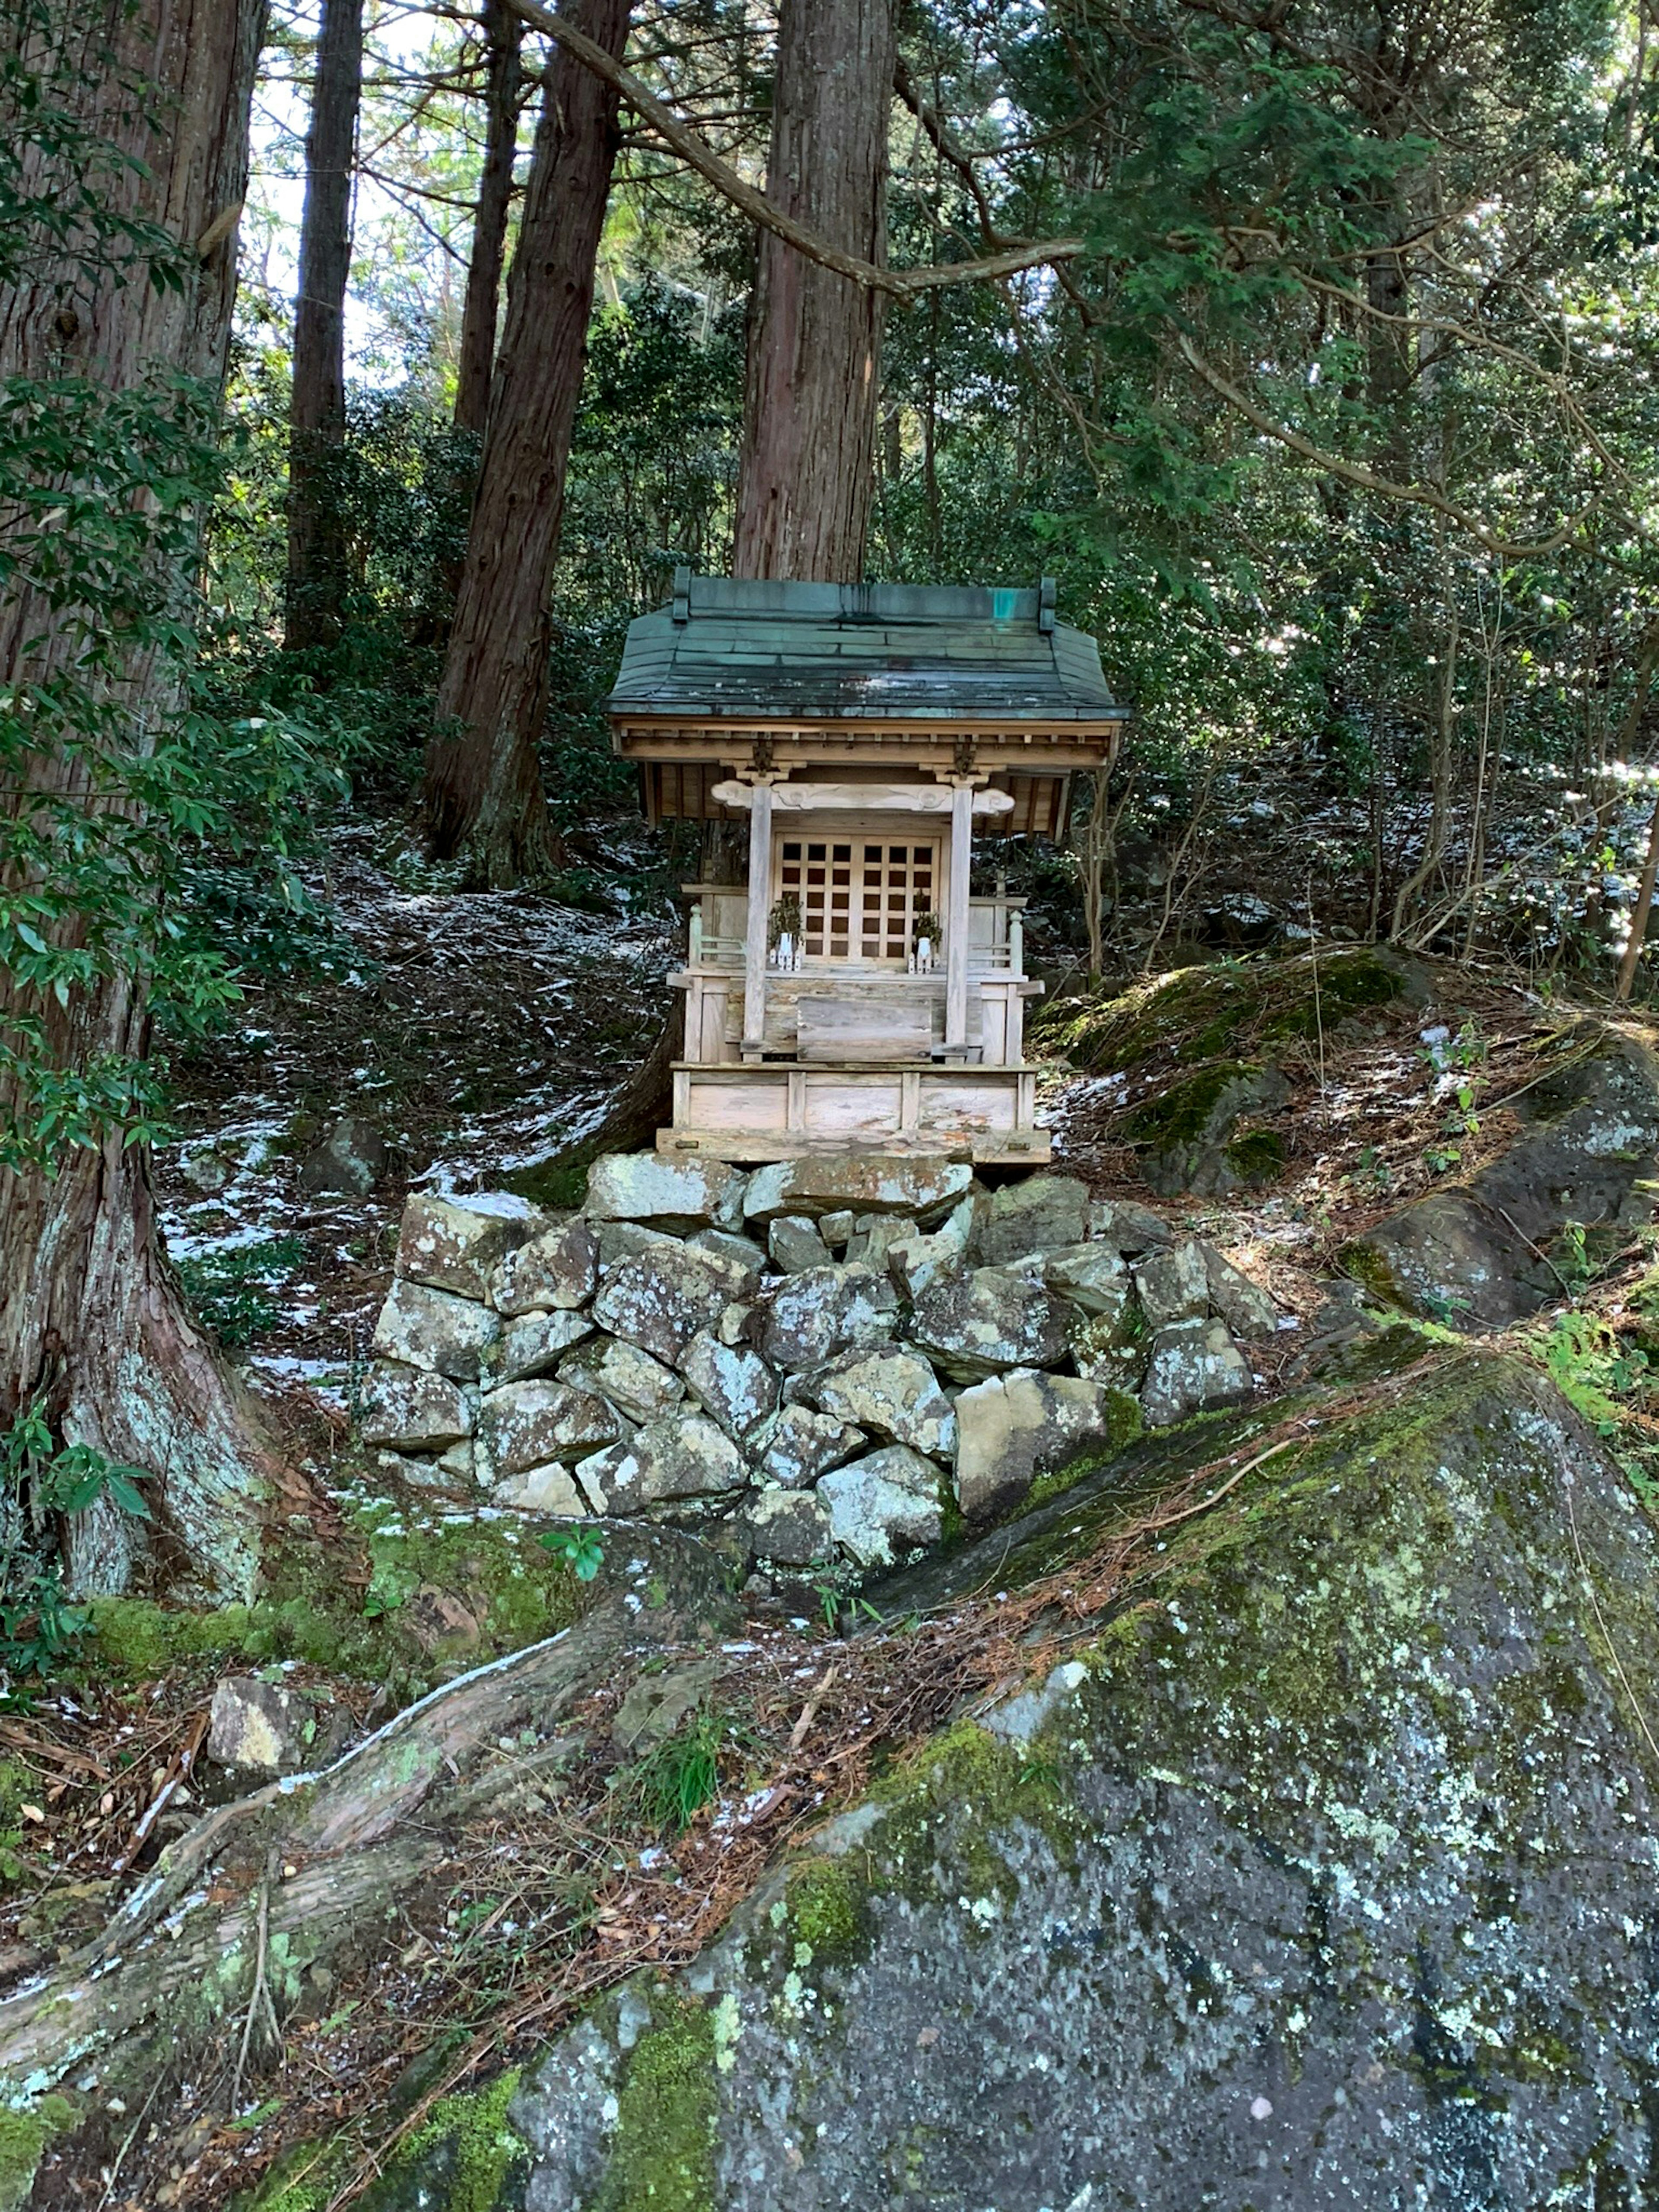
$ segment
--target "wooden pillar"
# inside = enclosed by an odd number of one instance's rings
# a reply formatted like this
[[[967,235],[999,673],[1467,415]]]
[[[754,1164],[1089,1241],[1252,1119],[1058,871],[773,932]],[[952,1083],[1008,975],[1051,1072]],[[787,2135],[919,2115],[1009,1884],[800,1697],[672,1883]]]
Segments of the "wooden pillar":
[[[945,1048],[947,1054],[961,1055],[967,1043],[969,927],[973,783],[965,777],[956,780],[952,786],[950,874],[945,926],[946,975]]]
[[[748,896],[745,946],[745,975],[742,1054],[744,1060],[760,1060],[764,1036],[768,942],[771,905],[770,894],[773,797],[770,781],[757,781],[753,784],[750,822]]]

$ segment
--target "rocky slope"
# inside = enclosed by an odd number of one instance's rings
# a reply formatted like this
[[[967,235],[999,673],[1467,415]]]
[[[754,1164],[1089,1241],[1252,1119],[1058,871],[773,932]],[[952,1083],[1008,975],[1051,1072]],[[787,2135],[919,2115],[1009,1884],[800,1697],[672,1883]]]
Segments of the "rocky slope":
[[[520,2200],[542,2212],[670,2204],[738,2212],[899,2203],[1017,2212],[1129,2208],[1632,2206],[1650,2201],[1656,1680],[1654,1537],[1615,1468],[1547,1386],[1516,1360],[1476,1352],[1355,1393],[1351,1411],[1316,1422],[1170,1540],[1168,1563],[1140,1601],[1042,1640],[1040,1676],[920,1751],[769,1882],[710,1953],[675,1984],[635,1983],[610,1998],[532,2069],[510,2112],[527,2150]],[[1132,1470],[1121,1468],[1048,1512],[1048,1528],[994,1538],[955,1563],[953,1583],[1053,1569],[1058,1536]],[[939,1599],[938,1578],[885,1591],[889,1610]]]

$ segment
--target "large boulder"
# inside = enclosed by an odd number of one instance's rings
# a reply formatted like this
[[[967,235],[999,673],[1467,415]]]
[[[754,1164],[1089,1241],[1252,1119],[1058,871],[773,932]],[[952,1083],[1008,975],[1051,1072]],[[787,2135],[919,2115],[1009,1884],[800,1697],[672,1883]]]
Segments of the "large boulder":
[[[665,1982],[653,1967],[593,2006],[525,2073],[512,2118],[530,2148],[524,2201],[542,2208],[678,2202],[726,2212],[918,2203],[939,2212],[1262,2212],[1634,2209],[1651,2198],[1656,1778],[1659,1566],[1653,1529],[1601,1446],[1530,1366],[1480,1354],[1382,1393],[1245,1474],[1217,1507],[1170,1528],[1124,1609],[1072,1622],[1064,1662],[924,1747],[775,1874],[688,1971]],[[956,1599],[1064,1570],[1102,1532],[1079,1491],[958,1559]],[[1209,1429],[1137,1448],[1178,1494],[1230,1440]],[[899,1617],[942,1598],[937,1572],[899,1583],[884,1601]],[[1116,1474],[1098,1479],[1095,1505],[1110,1509]]]
[[[904,1445],[892,1445],[825,1474],[817,1485],[816,1498],[828,1513],[834,1540],[860,1566],[890,1565],[899,1550],[938,1543],[943,1530],[943,1510],[940,1499],[941,1470],[933,1463]]]
[[[441,1374],[380,1360],[370,1366],[362,1388],[359,1413],[360,1431],[364,1443],[404,1452],[441,1452],[471,1435],[471,1412],[463,1391]]]
[[[1220,1061],[1179,1081],[1135,1108],[1122,1124],[1125,1139],[1143,1147],[1139,1171],[1150,1188],[1164,1197],[1185,1192],[1210,1196],[1224,1194],[1264,1177],[1263,1170],[1283,1160],[1275,1132],[1252,1148],[1235,1135],[1246,1117],[1275,1110],[1291,1097],[1291,1084],[1278,1066],[1256,1061]]]
[[[733,1231],[740,1225],[746,1178],[740,1170],[713,1159],[672,1160],[655,1152],[642,1152],[600,1157],[590,1167],[584,1212],[591,1220],[637,1222],[677,1235],[713,1227]]]
[[[892,1282],[883,1270],[859,1266],[838,1265],[811,1269],[787,1278],[763,1296],[759,1347],[769,1362],[781,1371],[796,1372],[819,1365],[842,1352],[884,1341],[893,1335],[898,1316],[898,1297]]]
[[[956,1406],[958,1440],[955,1478],[957,1500],[964,1516],[975,1520],[1007,1512],[1020,1504],[1036,1475],[1060,1468],[1093,1443],[1102,1455],[1127,1443],[1141,1428],[1139,1408],[1122,1391],[1085,1378],[1048,1375],[1027,1369],[990,1378],[960,1392]]]
[[[947,1457],[956,1449],[957,1419],[928,1362],[915,1352],[897,1346],[884,1346],[842,1356],[814,1377],[811,1388],[817,1407],[824,1413],[933,1457]]]
[[[1004,1269],[984,1267],[937,1280],[916,1300],[908,1334],[916,1344],[953,1379],[968,1382],[1020,1366],[1054,1366],[1067,1354],[1072,1322],[1071,1310],[1025,1275]]]
[[[1651,1053],[1630,1036],[1589,1025],[1571,1039],[1559,1064],[1514,1097],[1512,1108],[1526,1126],[1504,1153],[1464,1183],[1437,1190],[1364,1233],[1348,1249],[1345,1262],[1370,1291],[1407,1310],[1461,1328],[1500,1328],[1563,1296],[1564,1261],[1607,1256],[1652,1219],[1659,1131],[1659,1069]]]
[[[404,1206],[394,1265],[399,1277],[479,1300],[485,1299],[495,1266],[506,1254],[524,1244],[543,1224],[544,1218],[525,1200],[507,1193],[489,1193],[463,1197],[442,1197],[417,1194],[410,1196]]]
[[[1090,1194],[1085,1185],[1077,1179],[1055,1174],[1038,1173],[1001,1187],[981,1197],[976,1206],[972,1243],[973,1257],[982,1265],[998,1265],[1085,1242],[1089,1235]]]
[[[750,1177],[744,1204],[748,1220],[763,1224],[781,1215],[819,1216],[837,1212],[909,1215],[928,1227],[940,1219],[968,1193],[974,1178],[969,1163],[927,1156],[904,1158],[875,1154],[811,1157],[762,1166]]]
[[[676,1364],[692,1336],[714,1327],[727,1304],[744,1297],[749,1279],[746,1269],[722,1254],[663,1237],[647,1249],[602,1269],[599,1288],[591,1308],[593,1321],[613,1334],[635,1344],[667,1364]]]
[[[591,1297],[597,1285],[599,1248],[597,1237],[588,1224],[578,1218],[543,1231],[502,1259],[491,1273],[489,1287],[490,1301],[502,1315],[514,1316],[538,1310],[580,1308]]]
[[[502,1333],[500,1317],[483,1305],[455,1293],[401,1279],[395,1279],[377,1319],[371,1347],[377,1357],[447,1376],[453,1381],[477,1382],[485,1358]]]

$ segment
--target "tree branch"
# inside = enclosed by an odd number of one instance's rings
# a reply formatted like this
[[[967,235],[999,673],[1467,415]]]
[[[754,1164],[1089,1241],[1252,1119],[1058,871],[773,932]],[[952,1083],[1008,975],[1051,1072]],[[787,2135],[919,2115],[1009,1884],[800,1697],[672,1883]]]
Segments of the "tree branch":
[[[1065,238],[1016,244],[981,259],[898,270],[879,266],[841,251],[788,216],[743,178],[602,47],[536,0],[506,0],[506,3],[528,25],[556,41],[577,61],[608,82],[665,143],[753,222],[769,230],[807,258],[856,283],[905,300],[925,290],[999,278],[1079,257],[1085,251],[1082,239]]]
[[[1581,511],[1544,540],[1515,543],[1498,537],[1467,510],[1425,485],[1401,483],[1318,447],[1288,426],[1276,421],[1215,368],[1197,350],[1185,334],[1177,334],[1176,344],[1183,359],[1205,384],[1256,428],[1322,471],[1397,503],[1419,506],[1446,517],[1501,560],[1537,560],[1547,557],[1571,540],[1600,501],[1600,494],[1594,495]]]

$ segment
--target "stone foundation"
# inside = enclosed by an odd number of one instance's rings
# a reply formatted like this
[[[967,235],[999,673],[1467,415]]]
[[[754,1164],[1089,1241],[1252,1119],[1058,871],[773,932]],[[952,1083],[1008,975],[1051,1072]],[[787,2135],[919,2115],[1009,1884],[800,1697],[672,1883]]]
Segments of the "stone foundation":
[[[1080,1181],[1046,1173],[988,1192],[960,1160],[885,1157],[797,1159],[744,1173],[723,1163],[636,1153],[598,1160],[580,1212],[554,1218],[508,1194],[410,1198],[362,1396],[362,1435],[404,1481],[549,1515],[725,1521],[750,1558],[773,1570],[884,1566],[939,1543],[955,1516],[980,1522],[1017,1510],[1039,1478],[1134,1433],[1248,1398],[1255,1382],[1237,1340],[1271,1334],[1280,1317],[1262,1292],[1215,1251],[1142,1206],[1092,1200]]]

